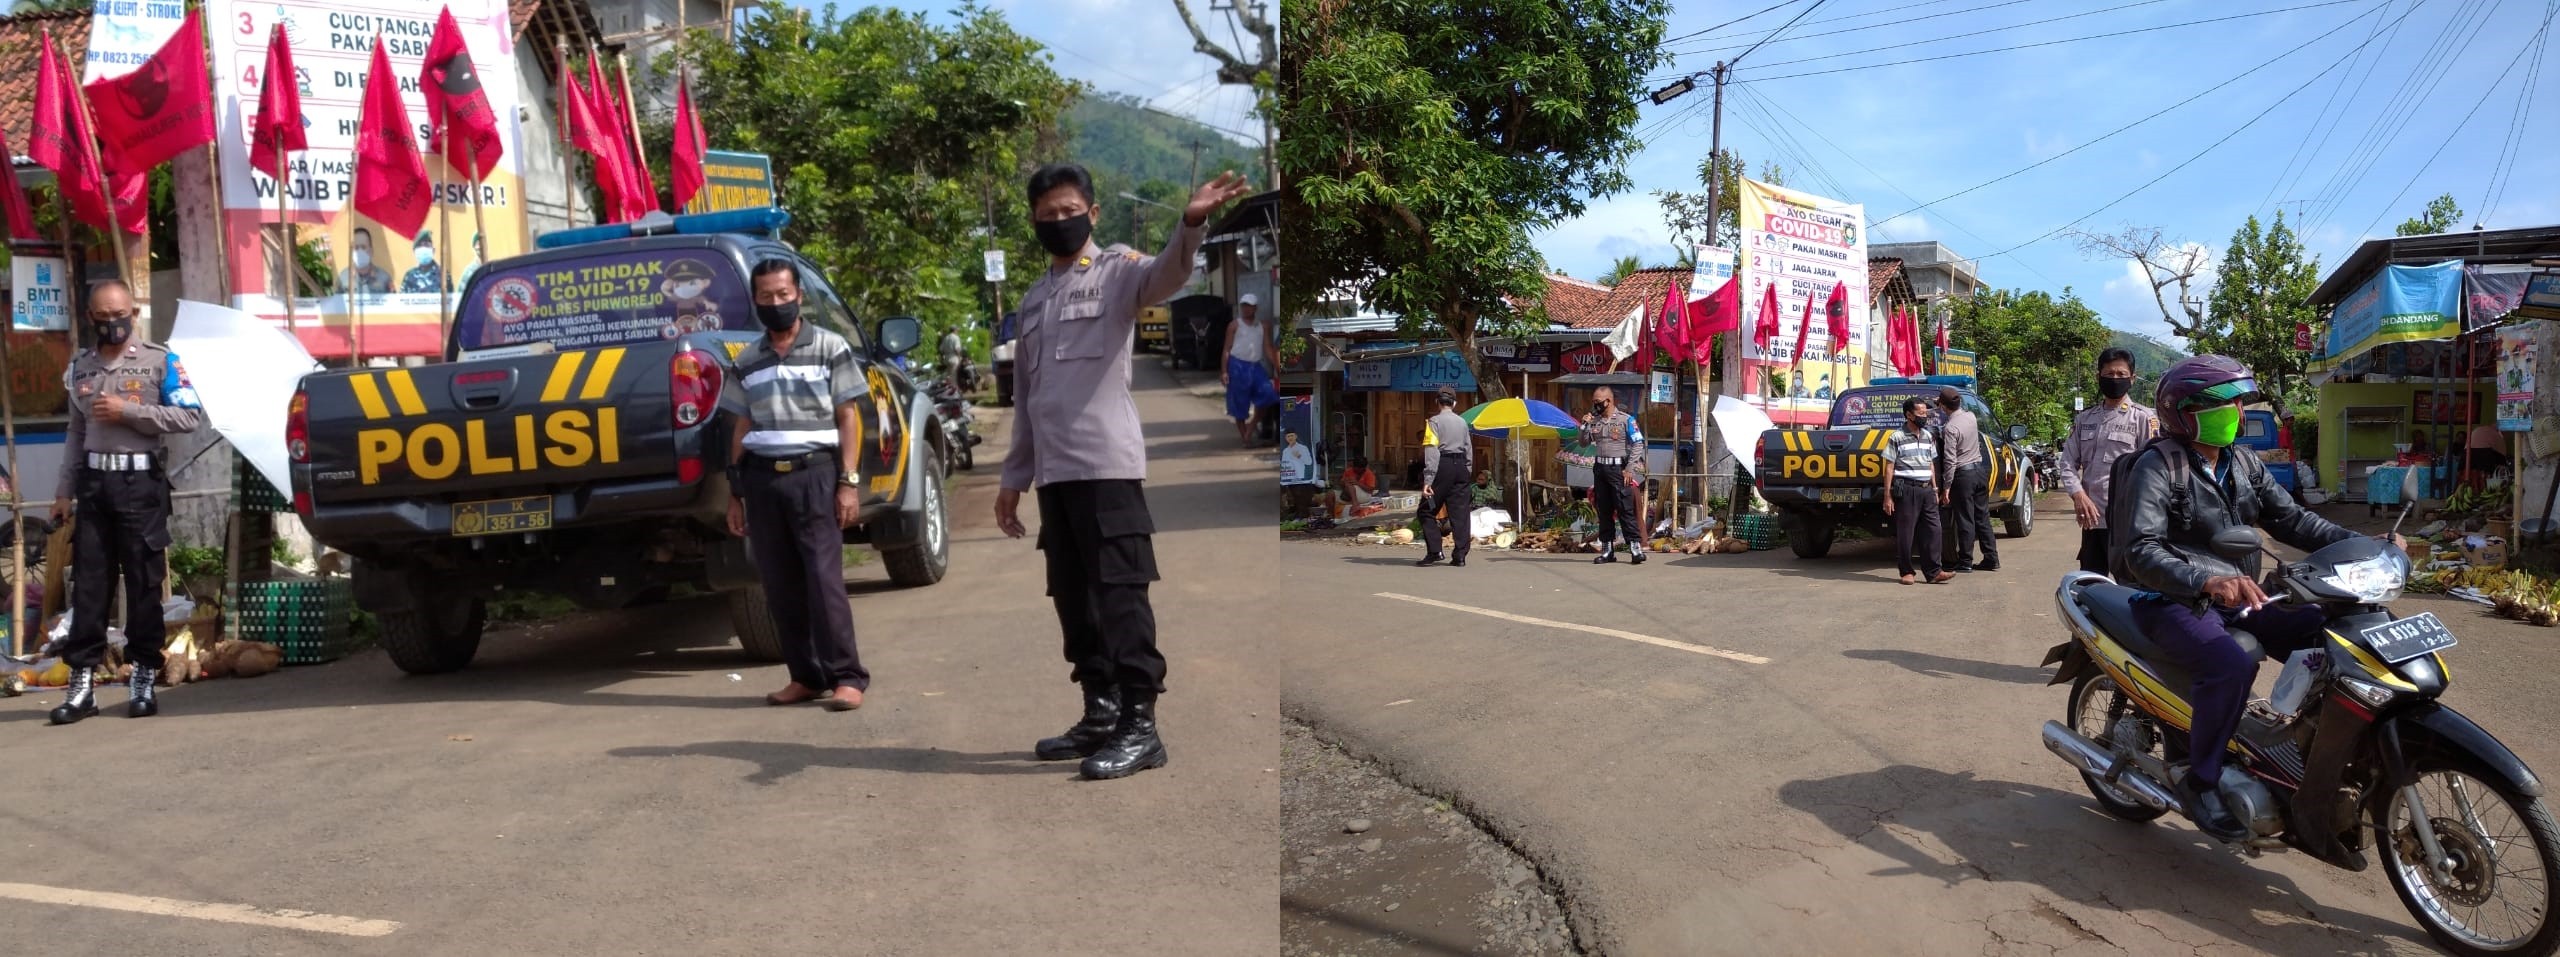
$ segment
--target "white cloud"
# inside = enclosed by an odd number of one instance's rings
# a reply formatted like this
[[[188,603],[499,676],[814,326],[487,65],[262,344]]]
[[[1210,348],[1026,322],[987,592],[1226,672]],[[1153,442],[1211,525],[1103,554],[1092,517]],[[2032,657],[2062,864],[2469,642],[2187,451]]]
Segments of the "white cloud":
[[[1668,262],[1674,257],[1670,231],[1664,223],[1660,204],[1648,193],[1628,193],[1589,205],[1582,216],[1562,222],[1534,237],[1534,241],[1552,267],[1578,277],[1589,277],[1604,273],[1617,258],[1633,255],[1647,265]]]
[[[2161,303],[2153,297],[2152,274],[2130,259],[2120,261],[2117,275],[2102,284],[2096,305],[2112,326],[2143,334],[2173,345],[2184,346],[2184,341],[2173,334],[2169,323],[2161,314]],[[2195,256],[2199,269],[2190,286],[2189,296],[2199,299],[2209,298],[2218,262],[2211,248],[2195,241],[2165,248],[2155,261],[2184,263],[2186,256]],[[2168,308],[2181,311],[2176,285],[2161,290],[2161,298],[2166,299]]]
[[[2030,128],[2023,132],[2026,154],[2031,158],[2040,160],[2051,157],[2071,148],[2072,144],[2067,134],[2057,133],[2050,136],[2040,136],[2036,130]]]
[[[1894,242],[1915,241],[1941,238],[1937,233],[1938,226],[1930,221],[1925,213],[1912,213],[1874,227],[1870,230],[1870,242]]]

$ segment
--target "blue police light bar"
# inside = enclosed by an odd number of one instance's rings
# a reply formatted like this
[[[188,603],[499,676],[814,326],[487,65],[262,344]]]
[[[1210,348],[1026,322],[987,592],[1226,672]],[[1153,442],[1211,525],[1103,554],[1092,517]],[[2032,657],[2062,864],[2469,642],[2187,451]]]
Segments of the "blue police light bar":
[[[1936,375],[1923,377],[1882,377],[1869,380],[1869,385],[1908,385],[1921,384],[1949,386],[1970,390],[1976,386],[1976,377],[1961,375]]]
[[[635,222],[608,224],[549,232],[535,237],[536,248],[551,249],[630,238],[637,236],[669,234],[700,235],[729,233],[776,237],[790,222],[790,213],[778,207],[764,207],[668,217],[660,213]]]

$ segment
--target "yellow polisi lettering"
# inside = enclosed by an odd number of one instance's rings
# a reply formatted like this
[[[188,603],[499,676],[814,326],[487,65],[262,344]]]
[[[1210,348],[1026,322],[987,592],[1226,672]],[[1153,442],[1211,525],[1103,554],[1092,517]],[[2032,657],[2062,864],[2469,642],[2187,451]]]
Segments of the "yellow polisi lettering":
[[[451,426],[443,423],[432,423],[416,428],[409,436],[406,460],[413,475],[420,479],[434,481],[450,477],[462,464],[463,452],[460,438]]]
[[[403,444],[401,432],[394,429],[365,429],[357,433],[359,475],[361,484],[370,485],[379,482],[381,466],[399,460]]]
[[[545,466],[563,469],[620,462],[618,410],[608,407],[592,411],[569,409],[542,414],[524,413],[501,420],[474,419],[458,423],[427,423],[410,430],[383,428],[362,430],[356,435],[358,475],[362,485],[380,484],[385,466],[405,464],[409,478],[434,482],[461,474],[484,476],[537,471]],[[513,438],[512,449],[493,444],[493,433],[497,439]]]
[[[586,465],[594,456],[594,442],[584,430],[588,428],[590,419],[585,412],[578,410],[561,410],[550,413],[545,424],[544,433],[553,446],[544,450],[545,460],[555,468],[576,468]]]
[[[470,474],[481,475],[506,473],[514,471],[514,462],[504,458],[490,458],[488,451],[485,421],[473,420],[466,423],[465,432]]]

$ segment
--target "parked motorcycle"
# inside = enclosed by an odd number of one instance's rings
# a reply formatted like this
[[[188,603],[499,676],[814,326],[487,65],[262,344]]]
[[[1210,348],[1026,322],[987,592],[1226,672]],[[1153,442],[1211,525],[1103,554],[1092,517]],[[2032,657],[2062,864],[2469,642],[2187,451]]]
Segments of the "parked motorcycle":
[[[2365,871],[2368,851],[2378,855],[2395,893],[2435,941],[2457,955],[2552,955],[2559,948],[2560,834],[2535,773],[2492,735],[2438,700],[2451,680],[2443,654],[2457,640],[2433,612],[2398,618],[2385,606],[2399,597],[2411,567],[2406,553],[2379,539],[2357,538],[2328,546],[2295,563],[2277,562],[2265,591],[2274,600],[2318,608],[2329,616],[2323,644],[2288,657],[2270,700],[2251,701],[2218,784],[2222,799],[2253,834],[2239,848],[2249,856],[2290,848],[2347,871]],[[2044,663],[2060,666],[2052,684],[2071,683],[2066,720],[2043,725],[2044,745],[2081,772],[2090,792],[2107,814],[2144,823],[2173,810],[2193,816],[2170,783],[2186,772],[2189,675],[2143,635],[2131,616],[2136,590],[2088,572],[2064,576],[2055,599],[2072,637],[2051,649]],[[2214,543],[2216,551],[2239,559],[2264,548],[2256,530],[2235,528]],[[2253,636],[2232,632],[2254,659],[2264,655]]]
[[[952,469],[965,471],[974,469],[974,449],[984,438],[974,432],[974,412],[968,395],[960,390],[952,375],[937,375],[929,365],[918,374],[925,398],[933,403],[937,420],[944,431],[945,447],[951,450],[945,464],[946,475]]]

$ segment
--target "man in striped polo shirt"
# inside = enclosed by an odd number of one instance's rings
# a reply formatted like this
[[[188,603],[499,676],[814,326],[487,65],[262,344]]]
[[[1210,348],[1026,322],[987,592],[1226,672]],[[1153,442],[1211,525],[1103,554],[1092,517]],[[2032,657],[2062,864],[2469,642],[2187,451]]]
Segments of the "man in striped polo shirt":
[[[1931,584],[1944,584],[1955,576],[1941,564],[1940,496],[1943,485],[1938,439],[1929,425],[1931,413],[1925,400],[1914,396],[1901,403],[1906,426],[1889,434],[1885,457],[1891,470],[1890,486],[1882,502],[1886,514],[1894,519],[1900,581],[1906,585],[1916,583],[1914,563]]]
[[[868,392],[854,349],[841,335],[802,320],[801,285],[793,263],[769,258],[752,270],[754,311],[768,334],[747,345],[736,358],[746,406],[729,408],[738,418],[732,429],[730,533],[748,538],[790,676],[787,686],[764,697],[770,706],[821,700],[829,711],[848,711],[860,707],[870,679],[859,660],[850,608],[843,587],[843,531],[859,516],[860,496],[854,484],[863,422],[854,401]]]

